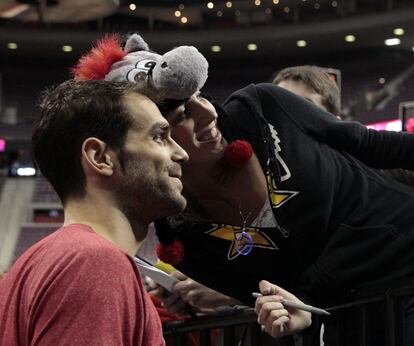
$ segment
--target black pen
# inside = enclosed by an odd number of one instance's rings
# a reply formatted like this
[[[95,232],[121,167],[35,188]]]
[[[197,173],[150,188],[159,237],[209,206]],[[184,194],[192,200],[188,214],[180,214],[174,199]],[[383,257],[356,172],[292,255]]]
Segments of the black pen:
[[[294,301],[284,299],[280,302],[285,306],[295,308],[301,310],[307,311],[312,313],[320,315],[327,316],[331,315],[329,312],[323,309],[311,306],[306,304],[294,302]],[[262,295],[261,293],[253,292],[252,295],[255,298],[261,297]]]

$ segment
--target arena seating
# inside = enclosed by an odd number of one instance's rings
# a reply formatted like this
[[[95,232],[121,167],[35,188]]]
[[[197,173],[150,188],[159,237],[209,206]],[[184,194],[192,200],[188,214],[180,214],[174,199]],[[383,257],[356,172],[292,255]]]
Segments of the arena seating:
[[[33,196],[32,199],[32,203],[56,203],[60,206],[60,201],[55,191],[54,191],[52,187],[49,183],[44,177],[40,175],[36,177]]]
[[[56,227],[52,226],[39,225],[41,226],[23,226],[21,229],[20,235],[18,239],[17,246],[16,244],[14,255],[13,262],[26,250],[33,245],[51,233],[56,230]]]

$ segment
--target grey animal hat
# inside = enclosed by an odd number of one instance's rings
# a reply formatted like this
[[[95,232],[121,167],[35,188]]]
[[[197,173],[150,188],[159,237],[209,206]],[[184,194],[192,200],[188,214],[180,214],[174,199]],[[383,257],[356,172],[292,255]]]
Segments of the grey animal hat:
[[[162,55],[150,51],[147,44],[139,34],[132,34],[126,41],[124,49],[121,48],[119,36],[114,35],[106,37],[100,41],[89,53],[82,57],[72,71],[75,78],[80,80],[101,79],[112,81],[129,81],[137,84],[137,90],[148,96],[158,104],[168,105],[173,99],[181,103],[203,87],[207,79],[208,73],[208,62],[196,48],[191,46],[180,46],[169,51]]]

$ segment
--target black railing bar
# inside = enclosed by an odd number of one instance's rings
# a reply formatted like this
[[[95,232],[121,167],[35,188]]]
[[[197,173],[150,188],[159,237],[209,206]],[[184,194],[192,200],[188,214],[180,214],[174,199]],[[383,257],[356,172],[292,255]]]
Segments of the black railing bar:
[[[396,311],[395,306],[395,302],[394,295],[388,294],[387,294],[385,298],[386,308],[387,328],[385,328],[387,344],[387,346],[396,346],[396,319],[395,315]]]
[[[414,294],[414,286],[404,286],[406,287],[401,287],[393,289],[386,293],[389,295],[401,297],[402,296],[406,296],[412,294]]]
[[[384,300],[386,295],[390,295],[396,297],[407,296],[414,293],[414,285],[408,286],[389,289],[387,292],[371,297],[355,301],[340,305],[336,306],[329,307],[324,309],[331,312],[345,308],[359,307],[364,304],[374,303],[379,301]]]
[[[236,333],[234,325],[231,325],[224,328],[223,329],[223,344],[227,346],[231,346],[236,345],[236,337],[235,333]],[[247,328],[247,323],[245,327]]]
[[[351,302],[344,304],[326,308],[324,309],[330,312],[331,312],[347,308],[359,307],[362,305],[374,303],[385,300],[384,299],[384,295],[380,295],[380,296],[371,297],[371,298],[362,299],[357,301]]]
[[[211,345],[210,336],[210,330],[206,329],[203,329],[199,331],[200,342],[200,346],[209,346]]]
[[[257,316],[253,309],[249,308],[244,310],[230,313],[223,315],[224,314],[215,315],[201,316],[181,321],[173,321],[169,322],[164,325],[164,334],[167,335],[178,332],[178,333],[203,329],[212,328],[218,328],[235,325],[251,322],[257,321]]]
[[[173,345],[176,346],[180,346],[185,345],[185,335],[180,333],[178,333],[173,335]]]
[[[360,341],[360,346],[367,346],[367,331],[368,321],[367,314],[367,310],[365,306],[362,306],[361,309],[361,324],[360,328],[361,331],[360,336],[361,334]]]
[[[256,323],[257,324],[253,324],[252,321],[249,325],[249,327],[251,331],[250,338],[251,336],[251,346],[261,346],[260,343],[260,339],[263,332],[261,326]]]

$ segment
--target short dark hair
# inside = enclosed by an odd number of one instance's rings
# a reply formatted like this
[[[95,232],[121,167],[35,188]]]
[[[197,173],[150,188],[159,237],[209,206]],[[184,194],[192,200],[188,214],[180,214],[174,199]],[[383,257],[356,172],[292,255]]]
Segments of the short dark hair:
[[[318,94],[322,96],[323,103],[329,112],[335,115],[339,115],[340,111],[340,92],[338,86],[322,68],[315,66],[304,65],[300,66],[295,66],[286,68],[278,72],[272,83],[277,85],[283,81],[290,80],[303,82],[306,86]]]
[[[40,117],[34,127],[32,135],[33,152],[37,164],[41,172],[49,181],[64,205],[69,197],[83,197],[85,193],[85,176],[81,164],[81,148],[84,140],[90,137],[96,137],[103,141],[114,150],[122,149],[128,129],[132,126],[133,120],[123,103],[123,96],[132,91],[132,86],[128,83],[101,81],[81,81],[69,80],[54,88],[44,91],[40,103]]]

